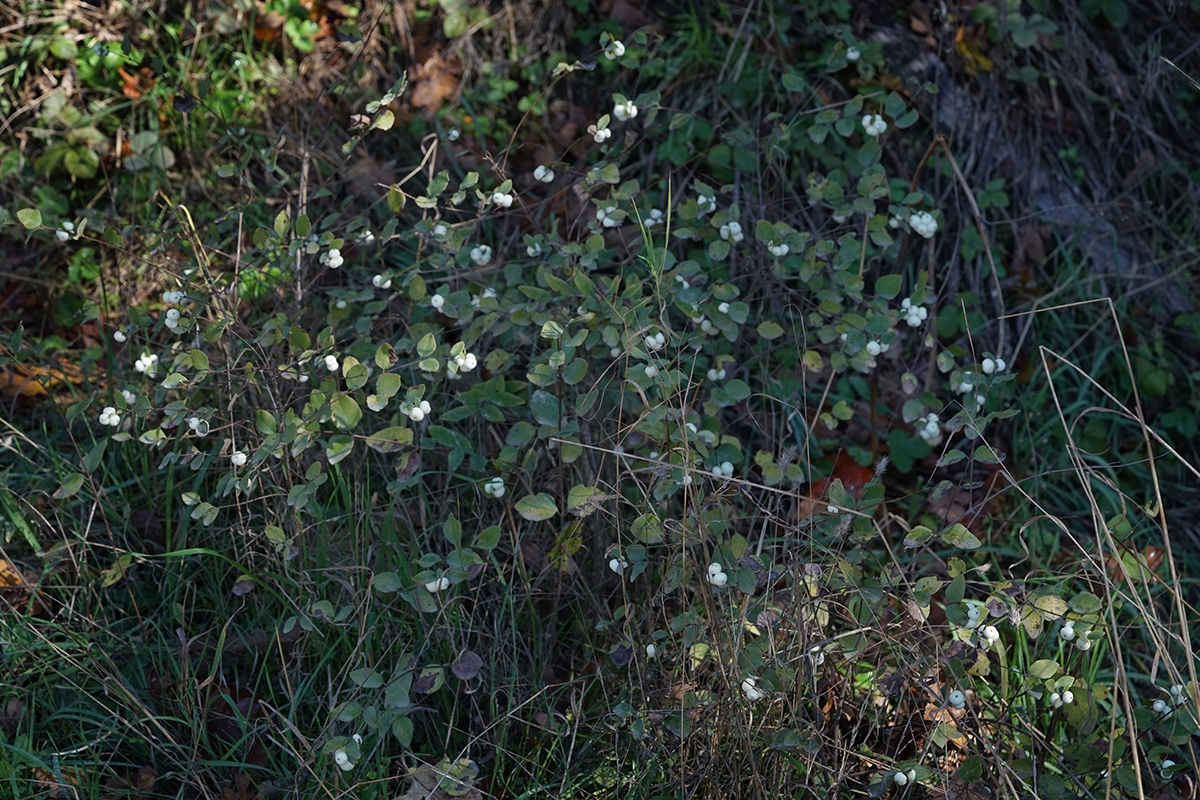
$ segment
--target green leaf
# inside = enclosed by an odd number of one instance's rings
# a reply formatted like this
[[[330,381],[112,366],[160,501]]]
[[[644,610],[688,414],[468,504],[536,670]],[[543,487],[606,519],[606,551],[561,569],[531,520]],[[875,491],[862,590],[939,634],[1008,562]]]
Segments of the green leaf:
[[[995,451],[989,445],[979,444],[972,455],[973,460],[985,464],[997,464],[1004,460],[1006,454]]]
[[[332,436],[328,444],[325,449],[325,453],[329,464],[332,465],[337,463],[349,456],[353,450],[354,444],[354,439],[345,434]]]
[[[941,532],[939,538],[945,543],[951,546],[966,549],[975,549],[981,546],[982,542],[964,526],[960,523],[956,523],[949,528]]]
[[[406,749],[410,748],[414,731],[414,724],[410,718],[406,716],[400,716],[395,719],[392,724],[391,729],[393,735],[397,740],[401,747]]]
[[[369,435],[366,440],[366,445],[377,452],[386,454],[398,451],[404,447],[413,444],[413,432],[410,428],[402,426],[392,426]]]
[[[276,417],[263,407],[254,412],[254,427],[266,437],[277,431],[280,424]]]
[[[540,424],[557,428],[559,424],[560,406],[558,398],[543,389],[537,389],[531,396],[528,404],[530,412],[536,421]]]
[[[391,571],[378,573],[372,578],[372,587],[377,591],[384,594],[394,593],[400,590],[403,586],[401,579],[397,573]]]
[[[390,399],[401,389],[401,380],[399,376],[393,373],[384,373],[377,378],[376,387],[376,394],[381,397]]]
[[[1058,662],[1050,659],[1042,659],[1033,662],[1028,669],[1028,673],[1032,676],[1041,680],[1046,680],[1054,676],[1059,670],[1059,666]]]
[[[875,287],[875,294],[884,299],[889,300],[894,299],[901,291],[903,279],[902,275],[888,275],[880,277],[876,282]]]
[[[82,486],[85,480],[85,476],[78,473],[70,473],[59,488],[53,495],[53,499],[66,499],[76,494]]]
[[[590,502],[595,498],[605,496],[601,489],[580,484],[572,487],[569,491],[567,501],[567,509],[580,517],[587,516],[597,510],[597,504]]]
[[[983,768],[982,761],[978,756],[972,755],[963,761],[956,774],[955,778],[965,784],[973,783],[979,780],[983,774]]]
[[[776,322],[769,320],[764,320],[758,325],[757,330],[760,337],[769,340],[773,340],[778,338],[784,334],[784,329]]]
[[[432,333],[426,333],[417,344],[417,354],[422,359],[426,359],[433,355],[437,348],[437,341],[435,337]]]
[[[94,472],[97,468],[102,457],[105,451],[109,440],[106,438],[102,438],[97,443],[83,459],[83,467],[89,472]]]
[[[77,46],[72,39],[64,37],[56,37],[50,43],[48,48],[50,52],[55,58],[66,61],[76,59],[78,51]]]
[[[17,218],[25,229],[30,230],[41,227],[42,223],[42,219],[40,211],[35,208],[23,208],[17,211]]]
[[[633,521],[632,528],[632,533],[638,540],[646,544],[657,544],[663,541],[663,528],[661,522],[654,514],[642,514]]]
[[[957,449],[952,449],[947,452],[938,460],[937,465],[939,468],[949,466],[959,462],[966,458],[966,454],[962,451]],[[922,411],[924,407],[922,404]]]
[[[384,683],[383,677],[377,672],[368,668],[361,668],[355,670],[350,673],[350,678],[356,685],[366,689],[374,689],[382,687]]]
[[[349,389],[354,390],[360,389],[367,381],[369,374],[366,366],[360,363],[353,356],[348,356],[343,360],[342,367],[343,376]]]
[[[370,129],[373,130],[388,131],[393,127],[395,120],[393,112],[389,109],[385,109],[380,115],[373,120]]]
[[[1069,605],[1071,610],[1079,614],[1091,614],[1098,613],[1102,607],[1102,602],[1099,597],[1089,592],[1084,591],[1077,594],[1069,600]]]
[[[919,525],[914,527],[906,536],[904,540],[904,547],[909,548],[918,547],[930,540],[933,535],[933,531],[927,526]]]
[[[443,525],[443,535],[446,540],[456,548],[461,547],[462,537],[462,526],[459,520],[455,516],[451,515]]]
[[[1068,602],[1054,594],[1046,593],[1033,596],[1030,601],[1032,606],[1042,613],[1043,616],[1049,619],[1057,619],[1063,617],[1069,609]]]
[[[493,525],[480,532],[474,543],[474,547],[483,550],[489,551],[498,546],[501,535],[501,527]]]
[[[332,421],[340,430],[349,431],[354,429],[362,417],[362,410],[354,398],[344,394],[338,396],[332,403],[330,408]]]
[[[964,574],[958,574],[949,584],[946,589],[946,601],[951,604],[956,604],[961,603],[965,595],[966,582]]]
[[[567,385],[575,385],[581,382],[585,378],[589,368],[589,362],[583,358],[576,358],[571,361],[562,373],[562,378]]]
[[[526,496],[516,503],[514,507],[523,518],[530,521],[543,521],[553,517],[558,513],[553,497],[545,492],[533,495]]]

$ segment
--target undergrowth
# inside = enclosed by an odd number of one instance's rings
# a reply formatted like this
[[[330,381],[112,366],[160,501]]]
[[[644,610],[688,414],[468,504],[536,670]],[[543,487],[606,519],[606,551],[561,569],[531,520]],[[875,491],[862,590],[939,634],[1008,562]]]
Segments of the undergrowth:
[[[1007,179],[970,170],[937,116],[944,87],[905,72],[839,3],[701,12],[685,9],[656,26],[567,3],[574,27],[537,39],[537,13],[445,2],[408,9],[407,45],[386,45],[396,19],[375,9],[273,3],[156,19],[154,36],[127,8],[104,30],[44,16],[10,41],[4,113],[20,115],[28,137],[2,151],[6,246],[31,287],[37,264],[64,279],[6,314],[0,587],[0,797],[842,797],[1140,797],[1186,791],[1197,727],[1190,544],[1169,535],[1194,469],[1195,406],[1184,337],[1194,321],[1082,279],[1048,291],[1056,276],[1016,257]],[[1049,9],[978,3],[956,52],[970,72],[1046,58],[1069,45]],[[1050,256],[1063,275],[1083,273],[1069,239]],[[1122,28],[1116,2],[1085,16]]]

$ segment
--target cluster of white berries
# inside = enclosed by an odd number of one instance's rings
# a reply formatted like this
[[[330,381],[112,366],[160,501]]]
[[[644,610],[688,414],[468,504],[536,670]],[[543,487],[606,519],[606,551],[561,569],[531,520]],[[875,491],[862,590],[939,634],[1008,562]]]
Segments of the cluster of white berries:
[[[432,594],[437,593],[446,589],[450,586],[450,581],[448,577],[443,576],[425,584],[425,589]]]
[[[492,202],[499,207],[510,208],[514,202],[514,198],[512,194],[501,192],[494,192],[491,198]]]
[[[70,221],[63,221],[60,228],[56,230],[56,236],[59,241],[66,242],[74,235],[75,229],[74,223]]]
[[[230,456],[232,464],[236,467],[244,466],[247,462],[248,456],[245,452],[239,451],[234,451]]]
[[[848,62],[853,63],[859,61],[861,54],[858,48],[852,46],[847,49],[845,57]]]
[[[719,369],[711,368],[707,371],[706,377],[713,382],[718,382],[724,380],[726,377],[726,371],[723,367]]]
[[[623,572],[630,564],[623,557],[617,556],[610,559],[608,566],[610,570],[619,575],[621,575]]]
[[[941,429],[938,414],[931,412],[924,417],[918,419],[918,434],[924,441],[932,446],[938,443],[941,438]]]
[[[372,283],[375,288],[384,289],[390,289],[393,281],[389,278],[385,278],[382,274],[377,274],[372,278]]]
[[[181,291],[167,291],[162,294],[162,301],[166,304],[179,304],[185,301],[185,294]]]
[[[622,42],[614,39],[605,47],[604,52],[605,57],[610,60],[614,60],[624,55],[626,48]]]
[[[646,347],[652,351],[656,351],[662,349],[666,343],[666,338],[664,333],[662,331],[645,336],[644,341]]]
[[[457,379],[461,377],[461,374],[474,370],[477,365],[477,357],[472,353],[467,352],[456,356],[446,364],[446,375],[451,379]]]
[[[647,227],[654,227],[663,223],[665,218],[663,211],[657,208],[651,208],[648,212],[645,222]]]
[[[888,126],[887,123],[881,115],[875,114],[868,114],[863,117],[862,123],[866,134],[872,137],[877,137],[886,131]]]
[[[998,629],[992,625],[987,625],[982,627],[979,631],[980,640],[985,649],[989,648],[999,640],[1000,636]]]
[[[699,195],[697,199],[698,210],[701,215],[710,213],[716,210],[717,206],[715,196]]]
[[[146,374],[147,377],[153,378],[157,370],[159,359],[157,355],[144,353],[134,362],[134,368],[137,372]]]
[[[981,623],[981,612],[979,608],[975,606],[968,606],[966,610],[967,621],[966,626],[967,628],[972,630],[978,627]]]
[[[1059,709],[1066,705],[1073,703],[1074,697],[1073,692],[1069,690],[1065,690],[1061,693],[1052,691],[1048,697],[1049,702],[1054,709]]]
[[[645,375],[649,378],[653,378],[657,376],[659,372],[658,368],[654,364],[649,364],[644,367]]]
[[[132,405],[135,402],[137,395],[133,392],[129,390],[122,389],[121,393],[125,401],[128,405]]]
[[[188,418],[188,425],[190,430],[198,436],[203,437],[209,432],[210,428],[208,421],[195,416]]]
[[[413,405],[406,403],[402,404],[399,411],[409,417],[412,422],[421,422],[425,417],[431,413],[431,406],[428,401],[422,400],[419,404]]]
[[[176,308],[170,308],[165,312],[164,319],[165,326],[175,334],[180,334],[184,332],[184,328],[180,324],[181,312]]]
[[[326,369],[330,372],[336,372],[339,368],[339,363],[337,357],[331,354],[324,357],[323,363]]]
[[[776,244],[773,239],[767,242],[767,248],[772,255],[776,257],[783,257],[787,255],[790,250],[789,246],[785,243]]]
[[[486,265],[491,261],[493,252],[491,247],[487,245],[480,245],[473,248],[470,252],[470,257],[477,265],[482,266]]]
[[[728,581],[728,576],[724,571],[722,565],[718,562],[713,562],[708,567],[708,581],[714,586],[719,588],[725,586]]]
[[[345,262],[338,248],[332,248],[320,257],[321,263],[331,269],[337,269]]]
[[[114,407],[109,406],[104,408],[99,416],[99,421],[102,425],[115,427],[120,424],[120,417],[117,411]]]
[[[1173,713],[1173,709],[1187,702],[1187,697],[1183,685],[1178,684],[1171,686],[1169,692],[1171,698],[1169,702],[1160,698],[1153,703],[1153,709],[1155,713],[1161,716],[1168,716]],[[1164,762],[1164,770],[1167,766]]]
[[[966,695],[962,690],[955,689],[949,693],[947,700],[953,709],[960,710],[965,707],[967,699]]]
[[[766,693],[761,690],[758,686],[758,678],[751,676],[744,679],[741,685],[741,689],[749,701],[754,702],[766,697]]]
[[[873,357],[877,356],[888,351],[890,347],[890,344],[881,342],[880,340],[871,340],[866,344],[864,348],[869,355]]]
[[[506,488],[502,477],[498,476],[492,478],[483,485],[483,491],[485,495],[498,499],[502,498],[506,492]]]
[[[341,770],[346,771],[350,771],[354,769],[355,765],[350,759],[344,748],[338,748],[334,753],[334,761]],[[362,744],[362,737],[356,733],[353,737],[356,743]]]
[[[712,472],[713,475],[718,478],[731,478],[734,470],[733,464],[729,461],[725,461],[720,464],[713,467]]]
[[[490,299],[498,297],[496,291],[491,287],[486,287],[480,295],[473,295],[470,300],[472,307],[480,308],[482,299]]]
[[[614,107],[613,116],[618,120],[623,122],[635,118],[638,113],[638,107],[631,101],[627,100],[622,103],[617,103]]]
[[[1164,759],[1161,764],[1160,773],[1161,777],[1165,780],[1171,779],[1172,769],[1177,763],[1170,759]]]
[[[614,204],[603,208],[598,208],[596,212],[596,218],[604,227],[609,228],[616,227],[621,224],[620,218],[616,216],[617,208]]]
[[[702,332],[708,336],[716,336],[721,330],[706,317],[700,317],[698,323]]]
[[[893,775],[893,782],[898,786],[902,787],[907,785],[908,783],[916,781],[916,769],[910,769],[906,772],[898,771]]]
[[[938,231],[938,224],[936,218],[931,214],[924,211],[913,213],[909,218],[909,224],[916,233],[926,239],[930,238]]]
[[[988,375],[997,374],[1002,373],[1006,368],[1006,362],[1001,358],[998,357],[994,358],[988,357],[983,360],[981,367],[983,372]]]
[[[901,306],[901,311],[905,318],[905,322],[911,327],[919,327],[928,317],[928,309],[922,305],[913,304],[911,297],[903,299]]]
[[[741,242],[745,238],[742,227],[738,222],[734,221],[720,226],[719,233],[721,239],[734,244]]]
[[[545,183],[549,183],[553,181],[555,177],[555,173],[554,170],[544,165],[540,165],[534,169],[533,173],[535,180]]]
[[[601,144],[608,140],[613,135],[610,129],[606,127],[600,128],[594,125],[589,127],[589,132],[592,135],[595,142]]]

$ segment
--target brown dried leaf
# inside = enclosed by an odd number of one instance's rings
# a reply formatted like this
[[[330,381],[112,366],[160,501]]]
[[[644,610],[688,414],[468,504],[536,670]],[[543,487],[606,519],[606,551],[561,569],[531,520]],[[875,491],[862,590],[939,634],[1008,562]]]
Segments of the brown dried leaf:
[[[415,66],[410,70],[411,91],[409,101],[413,107],[436,113],[446,99],[452,97],[458,92],[460,80],[456,70],[443,58],[438,48],[422,63]]]

